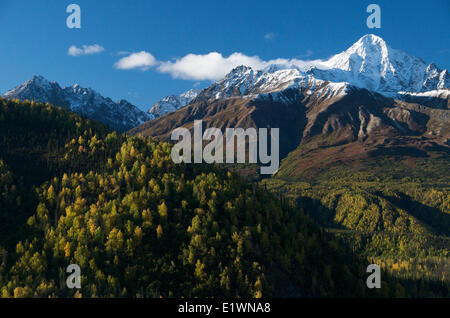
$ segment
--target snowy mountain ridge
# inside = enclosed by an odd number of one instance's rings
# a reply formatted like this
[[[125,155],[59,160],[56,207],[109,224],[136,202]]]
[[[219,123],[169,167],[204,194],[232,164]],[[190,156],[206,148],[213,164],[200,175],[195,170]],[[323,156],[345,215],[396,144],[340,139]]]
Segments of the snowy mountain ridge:
[[[149,114],[156,118],[168,113],[175,111],[185,106],[189,103],[195,98],[196,98],[201,91],[201,89],[191,89],[179,95],[170,95],[165,97],[161,100],[153,105],[148,111]]]
[[[115,102],[109,98],[104,97],[92,89],[82,87],[77,84],[63,88],[56,82],[51,82],[39,75],[37,75],[20,85],[2,95],[3,98],[9,99],[30,100],[44,103],[48,102],[85,116],[99,121],[119,131],[126,131],[155,117],[142,111],[138,108],[125,100]]]

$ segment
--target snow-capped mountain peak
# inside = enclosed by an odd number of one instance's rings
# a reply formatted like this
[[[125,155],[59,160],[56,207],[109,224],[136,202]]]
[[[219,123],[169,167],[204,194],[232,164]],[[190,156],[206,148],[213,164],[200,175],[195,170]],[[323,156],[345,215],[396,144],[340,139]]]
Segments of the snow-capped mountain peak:
[[[450,79],[445,71],[440,70],[433,64],[428,65],[420,58],[409,55],[399,50],[393,49],[380,37],[372,34],[369,34],[362,37],[345,51],[333,56],[316,67],[311,69],[309,72],[318,78],[331,81],[346,82],[356,86],[379,92],[387,92],[408,91],[417,92],[449,87],[448,83]]]
[[[180,97],[191,100],[196,97],[201,90],[202,89],[199,89],[193,88],[180,95]]]
[[[42,76],[40,75],[35,75],[29,80],[24,83],[25,86],[34,85],[39,86],[43,88],[50,88],[51,85],[49,81]]]
[[[48,102],[99,121],[119,131],[126,131],[146,121],[153,119],[153,116],[147,114],[125,100],[122,100],[116,103],[109,98],[105,98],[91,88],[84,88],[77,84],[63,88],[60,87],[58,83],[49,81],[42,76],[38,75],[20,85],[2,95],[3,98],[12,99],[16,98],[20,100],[31,100],[44,103]]]
[[[330,69],[336,68],[346,71],[364,72],[364,70],[375,66],[380,67],[380,72],[386,72],[390,67],[392,71],[392,67],[390,64],[390,54],[392,55],[393,51],[386,43],[383,39],[371,34],[364,36],[360,39],[344,52],[335,55],[323,64]]]
[[[148,111],[150,115],[155,117],[159,117],[165,114],[172,112],[181,108],[189,104],[192,100],[196,98],[201,91],[200,89],[193,88],[179,95],[170,95],[165,97],[161,100],[152,106]]]

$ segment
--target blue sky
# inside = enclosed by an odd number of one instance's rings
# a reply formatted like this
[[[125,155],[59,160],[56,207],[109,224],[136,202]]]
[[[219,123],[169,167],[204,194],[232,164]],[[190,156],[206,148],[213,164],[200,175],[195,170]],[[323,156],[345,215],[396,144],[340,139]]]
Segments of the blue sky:
[[[154,103],[168,94],[180,93],[196,86],[205,87],[233,61],[257,56],[262,62],[279,58],[308,60],[327,58],[346,49],[366,33],[373,33],[380,36],[392,47],[422,58],[427,62],[435,62],[439,67],[450,69],[450,0],[412,1],[362,1],[244,0],[196,0],[98,1],[90,0],[52,1],[36,0],[8,1],[0,0],[0,92],[2,93],[37,74],[58,82],[63,86],[77,83],[84,87],[90,87],[115,100],[125,98],[145,111]],[[381,6],[381,29],[368,29],[366,25],[366,8],[371,2]],[[81,8],[81,29],[69,29],[66,25],[66,6],[76,2]],[[83,45],[91,46],[95,44],[102,47],[103,51],[91,54],[74,56],[68,54],[69,47],[76,46],[72,53],[79,53]],[[144,52],[120,63],[116,64],[119,60],[137,52]],[[149,65],[148,67],[132,68],[136,61]],[[222,61],[221,69],[213,70],[216,60]],[[214,51],[220,54],[206,55]]]

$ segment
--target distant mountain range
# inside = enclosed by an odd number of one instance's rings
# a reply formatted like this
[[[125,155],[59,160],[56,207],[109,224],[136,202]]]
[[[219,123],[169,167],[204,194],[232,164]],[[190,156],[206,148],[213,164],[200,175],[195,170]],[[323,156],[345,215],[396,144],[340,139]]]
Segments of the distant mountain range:
[[[179,95],[170,95],[165,97],[154,105],[146,112],[141,111],[140,109],[124,99],[115,102],[109,98],[104,97],[92,89],[81,87],[77,84],[68,87],[62,88],[57,82],[49,81],[42,76],[36,75],[29,80],[18,86],[4,93],[1,97],[8,99],[31,100],[44,103],[48,102],[72,111],[89,118],[97,120],[118,131],[123,132],[133,128],[145,122],[161,116],[179,109],[185,106],[200,93],[201,89],[192,89]]]
[[[272,100],[277,102],[292,103],[298,102],[299,94],[310,101],[314,100],[317,102],[345,96],[356,89],[363,89],[405,102],[422,104],[430,107],[448,109],[450,92],[450,75],[448,71],[439,69],[434,63],[426,64],[422,59],[411,56],[401,51],[390,48],[382,38],[370,34],[364,36],[345,51],[335,55],[325,61],[317,61],[307,67],[295,65],[272,65],[262,70],[255,70],[247,66],[239,66],[234,69],[221,80],[204,89],[192,89],[180,95],[170,95],[157,102],[145,113],[124,99],[116,102],[102,96],[94,90],[76,85],[62,88],[55,82],[50,82],[41,76],[36,76],[1,96],[8,99],[16,98],[22,100],[26,99],[52,103],[101,122],[119,131],[126,131],[152,120],[162,118],[166,115],[179,111],[187,106],[201,102],[210,104],[220,100],[224,103],[229,103],[229,99],[241,98],[246,101],[253,100]],[[132,131],[145,131],[147,127],[156,127],[160,121],[153,121]],[[229,112],[229,116],[239,118],[241,114]],[[184,113],[185,119],[190,120],[193,114]]]
[[[9,91],[2,95],[2,97],[8,99],[31,100],[44,103],[48,102],[72,111],[84,116],[97,120],[116,130],[121,132],[125,131],[154,118],[150,115],[123,99],[117,102],[101,95],[92,89],[80,87],[78,84],[63,88],[56,82],[51,82],[41,76],[33,76],[31,79]]]

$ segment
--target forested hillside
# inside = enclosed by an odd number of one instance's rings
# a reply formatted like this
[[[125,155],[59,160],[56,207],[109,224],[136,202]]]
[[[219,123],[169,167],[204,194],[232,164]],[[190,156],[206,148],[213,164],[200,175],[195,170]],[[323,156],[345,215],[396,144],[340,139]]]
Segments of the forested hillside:
[[[362,296],[376,293],[365,288],[365,264],[342,247],[329,235],[319,230],[311,219],[252,184],[246,183],[230,172],[207,165],[175,165],[170,158],[170,145],[150,139],[130,137],[107,131],[103,126],[53,106],[28,102],[0,100],[0,184],[1,254],[0,289],[2,297],[87,297],[96,296],[117,297],[224,296],[237,297],[288,296]],[[72,263],[79,264],[82,272],[82,287],[79,291],[65,288],[65,268]],[[379,294],[392,295],[397,291],[395,285],[387,282]]]
[[[441,283],[392,278],[384,273],[381,290],[369,290],[365,285],[367,260],[359,258],[329,233],[319,229],[303,210],[253,184],[247,183],[232,172],[210,165],[175,165],[170,158],[170,145],[150,138],[130,137],[107,131],[103,126],[53,106],[28,102],[0,100],[0,262],[0,296],[5,297],[165,297],[191,296],[240,297],[294,296],[299,297],[326,296],[446,296],[448,291]],[[65,287],[66,267],[70,264],[79,264],[82,274],[82,289],[74,290]]]
[[[288,157],[283,163],[278,175],[274,178],[263,181],[265,188],[275,192],[281,192],[299,207],[303,208],[322,227],[333,233],[352,248],[355,253],[383,265],[389,272],[398,277],[442,283],[448,289],[450,282],[450,184],[448,169],[450,162],[448,154],[437,153],[425,158],[404,157],[400,155],[379,156],[347,164],[343,163],[325,168],[317,172],[305,171],[300,175],[290,173],[294,167]]]

